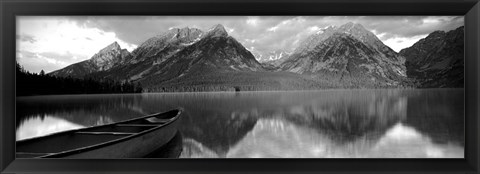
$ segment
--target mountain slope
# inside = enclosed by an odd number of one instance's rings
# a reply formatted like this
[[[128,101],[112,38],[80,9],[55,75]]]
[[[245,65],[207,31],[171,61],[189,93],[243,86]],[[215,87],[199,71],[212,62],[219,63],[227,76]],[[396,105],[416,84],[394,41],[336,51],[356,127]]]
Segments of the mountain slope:
[[[192,44],[200,39],[204,33],[200,30],[195,28],[190,28],[186,27],[181,29],[177,28],[174,28],[162,34],[151,38],[142,43],[139,47],[132,51],[134,58],[131,63],[134,63],[150,59],[154,60],[158,62],[163,60],[178,51],[182,48]]]
[[[183,49],[200,40],[204,32],[198,29],[185,27],[181,29],[174,28],[160,35],[151,38],[142,43],[139,47],[132,51],[132,59],[124,64],[104,72],[95,73],[94,75],[99,77],[130,81],[137,81],[156,72],[157,65],[162,63],[169,59]]]
[[[407,75],[412,78],[416,79],[419,87],[427,88],[448,87],[464,87],[464,27],[462,26],[454,30],[446,32],[442,31],[436,31],[430,34],[425,38],[420,40],[409,48],[406,48],[400,51],[400,54],[406,58]]]
[[[89,59],[78,63],[73,64],[62,69],[48,73],[51,75],[63,77],[67,77],[70,76],[76,78],[81,78],[89,74],[101,71],[106,71],[127,61],[132,55],[125,49],[121,49],[120,45],[116,41],[101,50]]]
[[[240,72],[263,71],[262,67],[252,54],[237,41],[226,32],[223,26],[217,25],[206,33],[200,40],[185,48],[180,51],[167,60],[155,66],[153,71],[154,73],[140,80],[145,85],[149,86],[159,84],[177,78],[210,74],[215,74],[227,72]]]
[[[330,27],[322,29],[302,42],[292,55],[280,65],[281,70],[302,74],[309,74],[318,78],[328,79],[342,83],[344,87],[394,87],[400,85],[406,77],[406,69],[404,65],[404,58],[399,55],[385,45],[372,33],[359,24],[348,23],[339,27]]]

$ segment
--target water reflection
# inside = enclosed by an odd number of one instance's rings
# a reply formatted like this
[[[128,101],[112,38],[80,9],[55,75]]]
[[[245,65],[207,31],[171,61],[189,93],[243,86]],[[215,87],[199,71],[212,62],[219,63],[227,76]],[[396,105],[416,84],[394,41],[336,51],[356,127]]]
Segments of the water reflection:
[[[432,138],[426,135],[424,135],[412,127],[406,125],[399,123],[387,131],[383,137],[374,145],[369,153],[366,157],[390,157],[413,158],[464,158],[464,150],[463,146],[457,143],[451,142],[444,144],[438,144],[432,141]]]
[[[429,137],[424,136],[413,128],[406,126],[401,123],[396,124],[385,132],[380,138],[373,141],[365,136],[348,143],[340,143],[326,134],[311,128],[305,128],[284,120],[270,119],[263,119],[258,121],[254,129],[250,132],[237,144],[227,153],[227,157],[234,158],[295,158],[299,157],[308,158],[429,158],[433,157],[438,158],[442,158],[463,157],[463,149],[460,145],[449,144],[441,145],[433,143]]]
[[[184,139],[183,144],[183,151],[180,157],[183,158],[218,158],[220,157],[219,154],[211,149],[203,145],[202,144],[202,143],[190,138],[186,138],[188,139]]]
[[[105,95],[23,98],[17,101],[17,107],[25,111],[17,112],[17,135],[27,132],[19,125],[26,124],[40,115],[47,115],[81,126],[90,126],[104,124],[180,107],[185,108],[179,129],[182,134],[183,143],[183,151],[180,157],[187,158],[201,157],[226,158],[233,157],[317,157],[321,158],[378,157],[463,157],[464,146],[463,89],[441,89],[439,90],[337,90],[294,92],[187,93],[119,95]],[[49,126],[37,126],[38,132]]]
[[[17,132],[24,132],[19,129],[20,125],[28,125],[35,124],[35,120],[45,120],[46,118],[58,120],[62,120],[70,124],[85,127],[107,124],[148,114],[149,113],[139,108],[137,103],[141,98],[141,96],[127,95],[76,95],[74,96],[55,96],[23,97],[17,98],[17,117],[16,115]],[[39,136],[47,133],[42,129],[47,129],[49,123],[43,122],[44,126],[36,126],[37,132],[35,135]],[[71,125],[71,129],[78,128]],[[70,128],[66,127],[62,130],[67,130]]]
[[[84,126],[73,123],[63,119],[50,116],[40,116],[36,117],[28,118],[27,119],[23,121],[17,129],[17,133],[16,136],[17,140],[20,140],[35,137],[49,134],[68,130],[75,129],[83,128]]]
[[[464,146],[464,95],[463,90],[445,90],[433,89],[426,91],[415,91],[410,93],[408,107],[406,124],[413,127],[432,138],[434,142],[443,144],[451,142],[456,142]]]

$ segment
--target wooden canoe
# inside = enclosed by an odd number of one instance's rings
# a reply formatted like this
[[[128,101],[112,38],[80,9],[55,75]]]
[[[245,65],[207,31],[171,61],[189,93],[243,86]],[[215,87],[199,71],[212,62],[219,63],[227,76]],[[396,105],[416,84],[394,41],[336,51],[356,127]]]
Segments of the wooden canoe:
[[[104,125],[73,130],[56,133],[45,136],[22,140],[16,142],[16,157],[19,158],[110,158],[140,158],[157,149],[171,140],[177,132],[178,122],[182,109],[177,109],[166,112],[154,114],[142,117]]]

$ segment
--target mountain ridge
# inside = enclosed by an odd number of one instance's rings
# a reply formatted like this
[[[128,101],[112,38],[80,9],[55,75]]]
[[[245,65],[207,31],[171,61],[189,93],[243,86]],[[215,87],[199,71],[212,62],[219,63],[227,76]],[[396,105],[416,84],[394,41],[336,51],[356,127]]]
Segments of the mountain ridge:
[[[51,75],[70,76],[80,78],[88,76],[101,79],[106,78],[128,82],[133,82],[141,84],[147,92],[162,91],[207,91],[240,89],[247,90],[315,89],[332,88],[394,88],[411,87],[409,76],[412,71],[412,58],[402,49],[403,53],[397,53],[383,43],[376,35],[359,24],[349,22],[340,26],[331,26],[320,29],[302,41],[294,51],[284,56],[283,51],[278,52],[281,58],[266,62],[259,62],[252,51],[246,48],[233,37],[229,35],[224,26],[220,24],[214,25],[207,31],[189,27],[179,28],[172,28],[167,31],[148,39],[130,53],[115,42],[102,49],[88,60],[70,65],[65,68],[52,72]],[[448,32],[433,32],[431,37],[438,36],[445,39]],[[277,52],[271,53],[277,57]],[[458,43],[459,38],[450,36],[456,38]]]
[[[400,54],[407,58],[406,60],[407,74],[417,82],[417,86],[422,88],[443,87],[464,87],[464,25],[453,30],[447,31],[437,31],[430,33],[427,37],[420,40],[410,47],[401,50]]]

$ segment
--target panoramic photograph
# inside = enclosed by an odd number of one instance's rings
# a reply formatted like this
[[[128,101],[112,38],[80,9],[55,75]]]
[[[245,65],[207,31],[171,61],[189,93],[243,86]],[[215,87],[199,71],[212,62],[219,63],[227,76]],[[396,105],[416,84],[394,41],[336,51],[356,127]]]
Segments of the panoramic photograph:
[[[464,33],[464,16],[16,16],[16,158],[101,158],[105,159],[128,158],[465,158]]]

